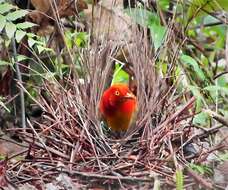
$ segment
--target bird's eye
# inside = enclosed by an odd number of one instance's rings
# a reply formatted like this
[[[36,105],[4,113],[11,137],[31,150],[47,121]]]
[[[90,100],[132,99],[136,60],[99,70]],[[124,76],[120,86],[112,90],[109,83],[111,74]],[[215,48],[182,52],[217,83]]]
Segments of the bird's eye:
[[[117,89],[117,91],[115,91],[115,95],[118,96],[120,95],[120,93]]]

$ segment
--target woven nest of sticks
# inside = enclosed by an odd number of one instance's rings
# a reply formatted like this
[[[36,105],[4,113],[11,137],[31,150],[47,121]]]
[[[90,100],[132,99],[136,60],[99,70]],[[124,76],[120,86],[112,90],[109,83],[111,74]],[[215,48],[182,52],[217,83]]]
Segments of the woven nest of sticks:
[[[97,188],[106,189],[110,188],[133,189],[152,189],[158,182],[167,189],[175,187],[175,174],[177,170],[184,170],[185,186],[193,186],[195,180],[205,187],[210,187],[210,183],[202,179],[195,173],[186,167],[190,161],[196,163],[204,161],[214,148],[203,149],[199,148],[192,154],[186,153],[185,147],[192,143],[200,145],[203,134],[193,135],[194,127],[191,122],[194,115],[194,107],[195,98],[188,94],[177,95],[175,85],[178,81],[172,74],[172,70],[178,62],[171,33],[165,41],[164,47],[169,47],[169,57],[165,61],[169,62],[170,73],[165,76],[158,74],[155,67],[156,57],[152,52],[146,36],[137,33],[131,45],[126,45],[129,53],[128,60],[129,66],[134,73],[137,88],[138,110],[136,122],[131,129],[123,139],[116,139],[109,130],[103,127],[99,114],[98,106],[100,98],[107,85],[107,80],[113,67],[113,59],[118,48],[107,42],[100,45],[95,45],[80,53],[83,67],[82,74],[74,72],[61,83],[54,80],[45,82],[44,86],[40,91],[40,99],[35,102],[45,111],[39,121],[33,120],[28,120],[28,126],[27,130],[17,129],[17,133],[23,141],[27,143],[27,148],[19,154],[24,157],[14,163],[7,161],[7,178],[12,184],[17,185],[26,183],[35,185],[38,189],[44,184],[52,183],[61,175],[68,176],[72,183],[79,188]]]

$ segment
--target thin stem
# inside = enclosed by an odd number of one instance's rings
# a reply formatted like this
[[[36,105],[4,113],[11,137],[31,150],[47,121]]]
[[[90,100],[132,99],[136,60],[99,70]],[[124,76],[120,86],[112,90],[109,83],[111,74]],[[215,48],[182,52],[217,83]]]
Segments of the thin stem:
[[[22,82],[22,77],[18,62],[17,57],[17,51],[16,46],[15,37],[12,38],[13,55],[14,63],[15,63],[16,75],[19,82],[20,83],[22,84],[23,80]],[[24,92],[22,88],[19,88],[20,93],[20,97],[21,111],[21,123],[23,128],[25,129],[26,127],[25,109]]]

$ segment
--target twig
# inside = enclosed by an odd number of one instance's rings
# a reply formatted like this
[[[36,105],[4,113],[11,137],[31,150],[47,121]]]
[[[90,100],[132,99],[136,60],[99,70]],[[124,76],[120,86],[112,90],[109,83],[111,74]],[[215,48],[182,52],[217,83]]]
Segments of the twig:
[[[189,27],[190,29],[194,29],[204,27],[204,28],[207,27],[215,26],[219,25],[223,25],[224,23],[220,21],[216,22],[214,22],[200,25],[198,25],[194,27]]]
[[[204,112],[208,113],[210,116],[225,126],[228,127],[228,121],[222,116],[213,111],[206,109],[208,110],[204,110]]]
[[[185,106],[184,106],[179,110],[172,115],[169,119],[165,120],[165,122],[163,122],[160,126],[155,129],[155,130],[159,131],[158,130],[164,126],[165,126],[172,122],[184,111],[188,108],[192,106],[192,105],[195,101],[195,97],[192,97]]]
[[[69,172],[68,170],[58,169],[56,169],[60,172],[62,172],[68,174],[70,176],[78,176],[86,178],[94,178],[108,180],[115,180],[119,181],[120,180],[124,181],[137,182],[153,182],[154,179],[152,178],[141,178],[131,177],[121,176],[117,176],[105,175],[92,173],[84,172],[75,171]]]
[[[213,134],[217,132],[222,126],[217,126],[219,127],[215,126],[217,127],[213,127],[207,130],[203,130],[201,133],[197,134],[195,134],[191,137],[180,147],[178,148],[180,149],[187,145],[187,144],[191,144],[189,143],[193,142],[193,140],[197,138],[202,139],[208,137],[208,136]]]
[[[197,159],[196,163],[201,163],[206,160],[209,154],[216,151],[221,149],[227,146],[221,142],[223,142],[222,140],[219,144],[209,149],[208,151],[201,154],[202,157]],[[228,138],[226,137],[224,138],[222,139],[224,139]]]
[[[36,135],[38,139],[46,150],[49,155],[49,156],[51,160],[52,162],[53,160],[53,159],[49,151],[47,146],[46,145],[43,141],[42,139],[36,131],[28,119],[27,121],[30,127],[33,131],[35,135]]]
[[[227,74],[228,72],[228,71],[223,71],[223,72],[216,74],[213,78],[214,81],[216,79],[223,75]],[[227,63],[226,70],[228,70],[228,60]],[[228,48],[227,47],[227,49],[228,49]],[[227,57],[227,59],[228,59],[228,58]]]
[[[225,71],[228,72],[228,30],[226,33],[226,38],[225,51],[225,61],[226,59]]]
[[[7,159],[11,160],[11,159],[23,154],[27,152],[29,150],[27,149],[25,150],[23,150],[15,154],[12,155]]]
[[[16,46],[15,37],[13,37],[12,40],[13,51],[13,55],[16,71],[17,78],[20,84],[22,85],[23,81],[22,82],[22,77],[18,63],[17,57],[17,53]],[[21,111],[22,128],[26,129],[26,124],[25,109],[24,93],[23,89],[19,88],[20,94]]]
[[[12,143],[25,148],[28,148],[28,145],[22,144],[15,141],[11,139],[5,138],[0,136],[0,140],[1,139],[8,142]]]
[[[196,181],[201,185],[207,189],[213,189],[213,184],[207,181],[195,172],[189,168],[187,168],[187,171],[190,176],[194,178],[195,182]]]
[[[53,149],[55,148],[47,147],[46,145],[46,150],[58,156],[66,159],[68,160],[71,158],[69,156],[61,152],[58,152],[60,151]],[[44,149],[44,145],[41,143],[35,141],[34,144],[40,148]],[[23,139],[27,142],[33,143],[29,140],[27,139]]]

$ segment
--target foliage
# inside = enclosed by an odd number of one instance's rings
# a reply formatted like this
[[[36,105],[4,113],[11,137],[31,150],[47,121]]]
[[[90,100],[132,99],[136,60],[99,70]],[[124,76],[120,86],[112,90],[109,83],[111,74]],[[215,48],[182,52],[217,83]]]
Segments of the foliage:
[[[0,108],[3,107],[6,111],[10,112],[10,111],[4,103],[4,98],[0,96]]]
[[[156,52],[159,49],[163,42],[165,37],[166,29],[165,27],[160,24],[160,19],[157,14],[151,13],[153,12],[148,11],[142,7],[143,8],[139,8],[129,9],[126,11],[129,16],[138,24],[144,27],[148,27],[150,30],[151,38]]]
[[[162,189],[163,181],[162,176],[179,190],[183,190],[190,176],[182,169],[175,169],[169,155],[177,154],[177,163],[190,168],[201,177],[210,177],[213,172],[210,162],[206,161],[201,163],[195,162],[209,155],[216,142],[215,132],[210,130],[225,123],[208,114],[205,110],[212,110],[224,119],[228,114],[228,106],[227,102],[228,92],[227,65],[225,58],[227,27],[222,14],[228,9],[228,0],[194,0],[182,1],[158,0],[147,4],[140,0],[135,8],[129,8],[123,11],[124,15],[131,21],[130,31],[136,24],[137,32],[129,41],[119,43],[118,36],[110,39],[102,34],[100,39],[95,39],[93,32],[97,20],[92,20],[92,29],[88,27],[78,30],[75,26],[77,21],[75,16],[55,21],[55,27],[51,34],[40,36],[30,29],[39,25],[22,20],[30,13],[26,10],[22,10],[7,2],[0,0],[0,39],[6,50],[8,59],[0,60],[0,67],[14,67],[10,42],[15,39],[18,44],[26,38],[31,56],[16,55],[18,62],[29,61],[29,79],[23,85],[23,89],[31,99],[25,101],[29,106],[35,103],[42,108],[41,123],[34,121],[36,127],[30,126],[32,130],[25,131],[26,136],[33,137],[29,143],[34,144],[34,155],[47,159],[51,158],[55,161],[61,158],[65,164],[73,160],[76,165],[70,163],[70,168],[74,171],[80,170],[79,176],[90,172],[102,182],[112,183],[116,178],[125,185],[124,180],[139,179],[151,183],[151,171],[159,172],[159,177],[153,179],[154,184],[149,185],[155,189]],[[101,122],[98,108],[100,97],[107,84],[122,83],[129,83],[130,78],[137,84],[136,89],[139,110],[136,121],[133,126],[133,136],[129,135],[130,141],[126,138],[126,143],[114,144],[117,142],[108,126]],[[191,141],[197,144],[198,153],[190,160],[184,153],[183,143]],[[116,59],[116,49],[125,45],[129,52],[129,63]],[[91,18],[81,13],[83,24],[89,22],[97,12],[104,13],[93,7]],[[27,176],[29,172],[19,164],[10,171],[17,173],[17,167],[21,172],[14,178],[18,180],[24,171]],[[42,175],[46,167],[40,161],[35,167],[38,176]],[[10,112],[9,106],[4,104],[6,97],[0,97],[0,106]],[[222,162],[227,160],[227,152],[219,154],[217,160]],[[210,149],[203,147],[206,142]],[[108,130],[100,130],[101,125]],[[107,179],[99,177],[106,174]],[[144,176],[145,169],[145,178],[141,178],[141,172]],[[133,74],[125,68],[130,68]]]
[[[175,182],[176,180],[176,189],[179,190],[183,190],[184,188],[184,179],[182,170],[178,169],[176,171]]]
[[[27,21],[16,23],[14,22],[19,19],[23,19],[29,12],[27,10],[23,10],[19,9],[11,4],[7,3],[1,3],[0,6],[0,32],[4,30],[6,35],[8,38],[10,40],[15,37],[15,40],[19,43],[26,35],[28,38],[28,44],[30,48],[36,47],[35,48],[39,51],[37,52],[42,53],[44,51],[51,51],[51,49],[44,47],[46,46],[45,42],[41,40],[41,38],[33,33],[27,32],[26,30],[35,26],[38,26],[35,24]]]
[[[5,156],[0,154],[0,161],[4,160],[5,158]]]
[[[226,150],[224,153],[220,153],[218,156],[217,160],[221,162],[228,161],[228,153]]]
[[[115,66],[115,68],[113,76],[112,84],[119,83],[124,83],[128,84],[129,80],[129,76],[127,72],[122,69],[123,65],[116,63]]]
[[[212,175],[213,173],[212,169],[208,166],[206,165],[200,164],[196,164],[190,163],[189,166],[192,170],[196,171],[198,174],[203,175],[207,174],[208,175]]]
[[[74,45],[78,46],[76,47],[85,48],[87,46],[88,42],[88,34],[85,32],[78,32],[76,31],[72,32],[68,30],[68,31],[65,32],[65,35],[66,43],[69,48],[73,48]]]
[[[16,24],[13,22],[24,17],[28,14],[28,11],[24,10],[17,9],[16,7],[8,3],[1,3],[0,6],[0,30],[1,32],[4,28],[5,30],[5,32],[9,40],[15,36],[17,42],[20,42],[22,38],[26,35],[25,29],[35,26],[35,24],[28,22],[20,23]]]
[[[188,9],[188,14],[187,14],[189,19],[193,17],[199,16],[203,14],[201,13],[208,14],[215,12],[215,11],[228,10],[228,2],[225,0],[191,0],[190,3],[190,5]]]

